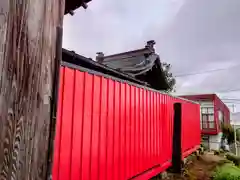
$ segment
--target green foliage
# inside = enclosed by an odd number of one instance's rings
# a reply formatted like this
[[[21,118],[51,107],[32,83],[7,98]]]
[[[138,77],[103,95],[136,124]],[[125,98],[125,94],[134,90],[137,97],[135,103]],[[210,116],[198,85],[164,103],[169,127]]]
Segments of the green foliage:
[[[223,165],[219,167],[218,167],[214,175],[213,179],[216,180],[239,180],[240,178],[240,168],[237,167],[232,164],[228,163],[227,163]]]
[[[170,87],[168,91],[171,92],[173,91],[174,93],[175,89],[176,79],[174,78],[172,73],[170,71],[172,66],[169,64],[165,62],[162,63],[163,71],[164,73],[168,83]]]
[[[239,141],[240,141],[240,129],[237,129],[236,132],[236,140]]]
[[[219,150],[220,154],[223,154],[225,151],[222,149]]]
[[[220,155],[220,151],[216,150],[214,151],[214,155]]]
[[[223,124],[222,127],[222,131],[223,135],[222,137],[223,141],[225,139],[227,139],[228,143],[228,144],[232,144],[234,141],[234,130],[232,126],[233,125],[227,124]]]
[[[214,155],[222,155],[226,152],[222,149],[218,150],[214,150]]]
[[[240,164],[240,157],[235,155],[231,153],[227,153],[226,156],[227,159],[231,161],[237,166],[239,166]]]
[[[203,155],[205,150],[203,146],[200,146],[199,153],[201,155]]]
[[[202,144],[200,145],[202,150],[205,151],[209,150],[208,149],[206,145],[204,144]]]

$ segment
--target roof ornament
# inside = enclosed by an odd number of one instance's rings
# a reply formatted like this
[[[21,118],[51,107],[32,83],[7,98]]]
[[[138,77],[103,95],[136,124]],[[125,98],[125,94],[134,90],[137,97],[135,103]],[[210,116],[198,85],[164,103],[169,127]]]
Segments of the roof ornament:
[[[83,2],[82,5],[83,8],[86,9],[88,8],[88,6],[86,2]]]
[[[89,8],[88,7],[88,4],[85,2],[84,2],[80,5],[85,9]],[[75,13],[74,10],[70,10],[69,13],[72,17]]]
[[[70,12],[69,10],[69,13],[72,17],[75,13],[72,9]]]
[[[102,52],[97,52],[96,55],[97,53],[96,60],[97,62],[102,63],[104,60],[104,53]]]
[[[147,41],[147,43],[145,47],[146,48],[150,49],[152,52],[155,52],[154,45],[157,43],[153,40],[149,40],[151,41]]]

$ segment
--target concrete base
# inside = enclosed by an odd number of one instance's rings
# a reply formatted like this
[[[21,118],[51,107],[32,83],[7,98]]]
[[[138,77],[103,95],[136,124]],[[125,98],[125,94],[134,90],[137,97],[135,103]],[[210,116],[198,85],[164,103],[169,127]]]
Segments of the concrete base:
[[[220,150],[221,144],[222,132],[218,133],[220,134],[214,135],[204,135],[204,138],[202,138],[202,143],[207,149],[212,150]]]
[[[209,146],[210,150],[220,150],[221,144],[222,133],[220,133],[216,135],[210,135],[209,138]]]

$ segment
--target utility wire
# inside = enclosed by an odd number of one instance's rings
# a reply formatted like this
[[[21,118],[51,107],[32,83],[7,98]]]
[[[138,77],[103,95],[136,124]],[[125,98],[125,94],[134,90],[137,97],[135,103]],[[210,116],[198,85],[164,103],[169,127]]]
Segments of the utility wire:
[[[226,70],[235,68],[236,67],[240,66],[240,64],[237,64],[237,65],[225,68],[217,69],[208,70],[200,72],[193,73],[183,74],[176,75],[173,77],[182,77],[195,75],[208,73],[212,73],[214,72]],[[214,91],[217,93],[222,93],[231,92],[240,91],[240,88],[235,88],[237,89],[230,89],[224,90]]]
[[[221,99],[221,100],[226,101],[240,101],[240,99],[236,99],[228,98],[230,99],[222,98]]]
[[[205,94],[218,93],[224,93],[231,92],[240,91],[240,88],[238,88],[236,89],[223,90],[215,91],[217,90],[210,92],[203,93]],[[187,93],[180,93],[183,94],[190,94],[186,92]],[[196,92],[197,93],[190,93],[193,94],[200,94]],[[201,92],[201,94],[202,94],[202,93]]]
[[[213,73],[214,72],[226,70],[235,68],[236,67],[240,66],[240,64],[237,65],[225,68],[217,69],[208,70],[200,72],[191,73],[181,74],[176,75],[173,77],[182,77],[196,75],[209,73]]]
[[[225,104],[232,104],[230,105],[235,104],[240,104],[240,102],[226,102],[224,101]]]
[[[217,91],[215,92],[220,93],[231,92],[240,91],[240,88],[238,88],[234,89],[224,90]]]

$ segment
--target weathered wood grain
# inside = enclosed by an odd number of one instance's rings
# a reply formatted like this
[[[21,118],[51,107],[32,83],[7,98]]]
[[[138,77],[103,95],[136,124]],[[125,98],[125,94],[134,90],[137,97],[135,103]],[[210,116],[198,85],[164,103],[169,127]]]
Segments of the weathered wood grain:
[[[46,173],[50,118],[50,106],[51,102],[55,67],[56,35],[56,30],[57,26],[62,26],[62,21],[64,13],[65,0],[5,0],[0,2],[0,180],[32,180],[45,179]]]

